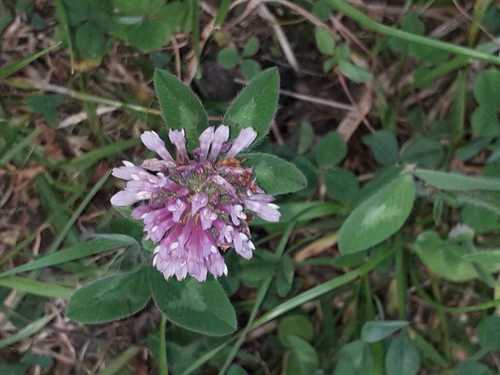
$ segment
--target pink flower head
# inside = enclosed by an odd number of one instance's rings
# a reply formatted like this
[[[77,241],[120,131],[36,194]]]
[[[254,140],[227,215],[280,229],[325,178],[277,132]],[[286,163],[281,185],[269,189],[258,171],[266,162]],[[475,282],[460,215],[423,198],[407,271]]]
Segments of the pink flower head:
[[[154,131],[146,131],[141,136],[141,140],[148,149],[156,153],[160,158],[147,159],[139,167],[125,160],[123,166],[113,169],[114,176],[127,181],[125,189],[115,194],[110,201],[115,206],[135,206],[131,214],[134,218],[143,221],[147,238],[156,243],[153,260],[153,264],[167,279],[175,275],[179,281],[190,275],[200,281],[205,281],[209,272],[215,277],[227,274],[227,268],[221,253],[231,248],[246,259],[251,258],[255,247],[251,240],[248,222],[251,213],[271,222],[279,222],[280,216],[277,205],[273,204],[273,198],[257,186],[251,168],[245,167],[235,157],[255,140],[256,132],[251,128],[244,128],[233,141],[229,141],[229,127],[221,125],[216,128],[210,126],[199,136],[199,146],[189,155],[187,150],[184,130],[169,130],[169,139],[176,149],[175,160],[167,149],[163,140]]]

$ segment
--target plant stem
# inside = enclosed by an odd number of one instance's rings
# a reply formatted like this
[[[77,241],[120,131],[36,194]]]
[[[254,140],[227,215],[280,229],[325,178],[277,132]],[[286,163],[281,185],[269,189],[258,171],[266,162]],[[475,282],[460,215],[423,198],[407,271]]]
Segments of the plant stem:
[[[407,279],[405,263],[405,250],[403,245],[396,253],[396,274],[397,292],[398,304],[399,316],[400,320],[407,320],[407,303],[406,299],[407,287]]]
[[[166,341],[166,331],[167,319],[164,314],[161,314],[160,332],[159,351],[159,371],[160,375],[168,375],[168,364],[167,360]]]
[[[437,313],[441,324],[440,325],[442,330],[443,338],[443,350],[447,359],[450,360],[451,356],[450,346],[449,341],[449,329],[445,312],[441,308],[437,308]],[[431,283],[432,291],[436,300],[441,304],[441,295],[438,283],[435,277],[431,275]]]
[[[245,327],[239,337],[236,343],[232,348],[224,364],[219,372],[220,375],[225,374],[227,370],[232,363],[245,339],[248,333],[252,328],[259,309],[264,299],[273,280],[273,276],[269,276],[263,283],[258,291],[255,303],[251,312],[250,317]],[[294,221],[288,225],[276,249],[276,255],[281,256],[284,251],[289,238],[296,224],[296,221]]]
[[[449,52],[458,55],[462,55],[467,57],[481,60],[495,64],[500,64],[500,57],[473,49],[456,45],[451,43],[441,41],[436,39],[418,35],[385,25],[375,21],[354,7],[342,0],[327,0],[336,10],[343,13],[357,22],[360,26],[378,33],[397,38],[410,42],[419,44]]]

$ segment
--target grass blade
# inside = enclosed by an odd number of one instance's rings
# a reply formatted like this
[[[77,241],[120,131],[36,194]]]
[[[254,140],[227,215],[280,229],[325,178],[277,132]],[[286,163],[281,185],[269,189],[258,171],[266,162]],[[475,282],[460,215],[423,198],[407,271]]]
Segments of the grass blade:
[[[97,182],[78,207],[72,215],[65,226],[57,237],[52,244],[48,252],[55,251],[60,245],[73,225],[96,194],[101,188],[107,180],[111,172],[108,172]]]
[[[0,79],[5,78],[15,73],[23,68],[28,65],[35,60],[44,55],[60,46],[61,42],[57,44],[52,46],[44,49],[29,56],[19,61],[12,63],[0,68]]]
[[[133,245],[139,246],[137,242],[134,238],[124,235],[115,234],[113,235],[105,235],[99,236],[100,238],[74,245],[70,247],[38,258],[27,263],[9,270],[0,274],[0,277],[11,276],[19,273],[56,265],[76,260],[92,255]]]
[[[125,351],[112,361],[110,365],[105,369],[100,372],[99,375],[112,375],[116,374],[121,373],[120,371],[131,359],[135,357],[140,350],[140,348],[136,346],[132,346]]]
[[[354,7],[342,0],[327,0],[335,9],[351,18],[361,26],[372,31],[389,36],[441,50],[451,53],[485,61],[491,63],[500,65],[500,57],[474,49],[460,46],[435,39],[411,33],[376,22]]]
[[[44,297],[52,298],[56,298],[69,299],[73,292],[73,289],[61,286],[56,284],[38,281],[28,278],[19,277],[15,276],[10,276],[12,277],[0,278],[0,286],[1,286],[21,291],[27,293]]]
[[[0,349],[2,349],[25,339],[35,334],[45,327],[54,317],[53,313],[52,315],[48,315],[41,318],[29,324],[22,329],[16,333],[10,336],[0,340]]]
[[[20,152],[27,146],[32,144],[34,138],[40,133],[40,129],[37,128],[31,133],[21,141],[9,149],[0,160],[0,166],[2,166],[8,163]]]
[[[366,274],[375,268],[384,260],[394,254],[397,248],[386,248],[376,254],[362,266],[355,270],[349,272],[319,285],[300,294],[277,306],[257,319],[251,328],[253,330],[293,309],[317,298],[323,295],[349,283]]]

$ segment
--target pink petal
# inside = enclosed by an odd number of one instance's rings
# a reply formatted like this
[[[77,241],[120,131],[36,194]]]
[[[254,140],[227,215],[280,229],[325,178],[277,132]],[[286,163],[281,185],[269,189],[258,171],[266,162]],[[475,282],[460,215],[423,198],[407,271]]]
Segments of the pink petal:
[[[172,157],[166,148],[164,143],[156,132],[152,131],[146,131],[141,135],[141,139],[144,145],[150,150],[158,154],[163,160],[174,162]]]
[[[214,127],[212,126],[213,127],[209,127],[202,132],[199,138],[200,150],[200,160],[206,160],[211,145],[214,139]]]
[[[212,143],[209,158],[209,160],[214,161],[217,159],[224,143],[228,141],[229,135],[229,129],[226,125],[221,125],[215,130],[213,142]]]
[[[177,158],[182,161],[184,161],[188,159],[188,157],[186,147],[186,143],[185,134],[183,129],[179,130],[169,130],[169,138],[173,145],[174,144],[177,150]]]
[[[111,204],[118,207],[125,206],[129,206],[135,203],[140,200],[142,199],[140,198],[139,198],[137,193],[133,192],[125,191],[120,191],[112,196],[111,200]]]
[[[195,215],[199,210],[207,205],[208,201],[208,195],[205,193],[197,193],[192,197],[191,204],[191,215]]]
[[[256,138],[257,134],[252,128],[248,127],[249,128],[242,129],[238,137],[234,140],[232,145],[225,158],[233,158],[240,152],[244,149],[248,147]]]
[[[245,207],[250,210],[254,212],[261,218],[267,221],[272,222],[279,222],[281,214],[278,210],[278,206],[272,203],[268,203],[255,201],[248,198],[245,202]]]

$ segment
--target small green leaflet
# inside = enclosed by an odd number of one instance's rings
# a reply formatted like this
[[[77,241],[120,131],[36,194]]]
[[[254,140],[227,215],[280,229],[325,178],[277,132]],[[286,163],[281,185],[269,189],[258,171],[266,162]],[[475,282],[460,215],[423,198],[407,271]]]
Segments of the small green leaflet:
[[[175,129],[185,129],[188,146],[192,149],[198,142],[198,137],[201,133],[208,125],[208,117],[200,101],[191,90],[191,89],[178,80],[175,76],[165,70],[157,69],[154,74],[154,83],[155,89],[159,102],[162,114],[168,128]]]
[[[374,343],[384,339],[388,337],[397,331],[409,325],[407,321],[369,321],[364,324],[362,329],[361,336],[362,340],[367,343]]]
[[[290,193],[304,189],[307,185],[307,180],[300,170],[293,164],[274,155],[262,153],[249,153],[243,155],[245,163],[253,167],[259,185],[267,194],[276,195]]]
[[[222,336],[230,334],[236,330],[237,326],[236,313],[222,287],[217,280],[210,280],[203,282],[199,282],[192,278],[187,279],[180,282],[173,279],[165,280],[162,274],[156,271],[149,272],[149,282],[154,301],[158,307],[167,318],[171,322],[188,330],[211,336]]]
[[[66,313],[69,318],[86,324],[94,324],[107,322],[125,318],[143,309],[150,299],[151,295],[148,283],[148,273],[156,271],[150,271],[150,267],[142,267],[135,271],[117,274],[97,280],[79,289],[71,296]]]
[[[415,197],[415,186],[412,175],[403,174],[381,189],[369,197],[357,207],[354,210],[341,227],[339,235],[339,247],[343,254],[352,253],[365,250],[383,241],[400,229],[410,214],[412,209]]]
[[[279,84],[280,78],[276,68],[270,68],[256,75],[231,104],[224,117],[223,123],[232,129],[231,134],[232,138],[236,137],[241,129],[249,127],[253,128],[257,133],[257,141],[261,140],[267,133],[277,109],[279,94]]]

